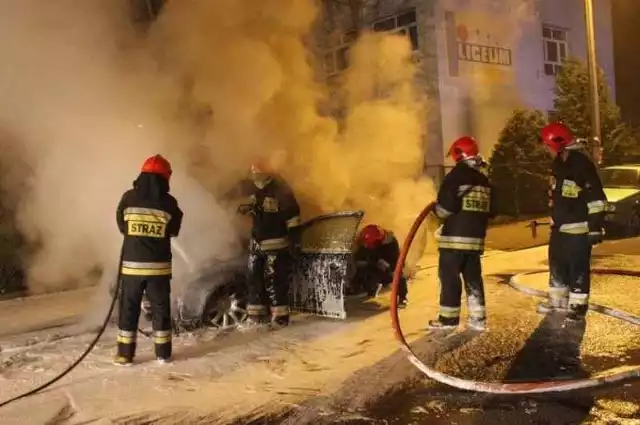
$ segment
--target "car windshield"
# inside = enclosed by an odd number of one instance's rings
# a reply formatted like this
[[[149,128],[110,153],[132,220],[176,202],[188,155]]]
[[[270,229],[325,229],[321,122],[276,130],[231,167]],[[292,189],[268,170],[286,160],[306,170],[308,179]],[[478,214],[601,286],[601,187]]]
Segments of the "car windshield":
[[[601,170],[601,179],[604,187],[627,188],[636,188],[640,189],[640,177],[639,173],[640,169],[612,169],[610,168]]]

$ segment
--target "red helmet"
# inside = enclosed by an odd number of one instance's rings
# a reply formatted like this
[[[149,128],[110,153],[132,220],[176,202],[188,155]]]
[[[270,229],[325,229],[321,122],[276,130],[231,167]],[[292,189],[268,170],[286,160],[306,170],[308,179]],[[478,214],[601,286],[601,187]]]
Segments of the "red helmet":
[[[574,138],[570,129],[562,123],[558,122],[547,124],[541,131],[542,142],[551,149],[556,154],[563,150],[566,147],[574,142]]]
[[[464,136],[456,140],[451,146],[449,150],[448,155],[456,162],[466,159],[475,157],[479,155],[479,148],[477,142],[473,138],[468,136]]]
[[[383,242],[386,236],[386,231],[381,227],[377,225],[371,224],[364,227],[361,232],[359,238],[361,242],[366,248],[370,249],[374,248]]]
[[[161,175],[169,180],[172,174],[172,170],[169,161],[162,156],[158,154],[153,156],[146,159],[142,167],[141,171],[143,172],[157,174]]]

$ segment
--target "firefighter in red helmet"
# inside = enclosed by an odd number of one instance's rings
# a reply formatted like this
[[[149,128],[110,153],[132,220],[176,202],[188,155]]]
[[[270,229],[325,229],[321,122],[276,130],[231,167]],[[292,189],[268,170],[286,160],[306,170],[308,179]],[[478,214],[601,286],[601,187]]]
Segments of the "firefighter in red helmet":
[[[480,155],[477,142],[472,137],[462,137],[453,143],[448,153],[456,163],[455,167],[446,175],[439,190],[434,213],[443,223],[439,238],[439,278],[441,285],[439,313],[438,318],[430,321],[428,327],[432,329],[446,329],[459,326],[463,280],[468,302],[468,327],[475,330],[484,331],[486,322],[485,299],[481,265],[481,256],[484,250],[484,242],[489,221],[494,215],[494,191],[487,177],[481,170],[486,164]]]
[[[269,326],[276,329],[288,326],[290,322],[289,299],[290,280],[292,279],[293,265],[300,248],[300,209],[293,191],[283,178],[274,172],[265,160],[260,159],[251,164],[251,178],[241,183],[239,190],[241,196],[247,198],[247,203],[239,206],[238,213],[252,216],[252,226],[248,265],[249,269],[247,319],[241,326],[241,330],[249,330]]]
[[[568,310],[567,319],[571,321],[582,321],[587,314],[590,289],[590,263],[592,246],[602,241],[604,234],[603,228],[606,205],[606,199],[596,167],[585,151],[585,146],[576,141],[570,129],[562,123],[554,122],[544,127],[541,132],[542,142],[554,157],[550,182],[549,199],[552,226],[549,246],[550,290],[548,300],[540,303],[537,308],[538,312],[544,314],[557,310]]]
[[[369,224],[362,229],[356,241],[355,259],[356,263],[356,273],[353,280],[355,288],[365,290],[369,296],[374,296],[381,290],[389,285],[393,279],[393,274],[400,255],[400,248],[399,243],[393,232],[375,224]],[[400,308],[406,307],[408,290],[406,277],[402,275],[398,297],[398,304]]]
[[[172,329],[170,295],[170,283],[172,275],[171,258],[171,238],[178,236],[182,224],[183,214],[175,198],[169,194],[169,182],[172,172],[170,163],[160,155],[154,155],[145,161],[138,177],[133,183],[133,188],[124,193],[117,208],[116,216],[118,228],[124,236],[122,253],[120,306],[118,322],[117,353],[114,362],[120,365],[131,365],[136,354],[136,339],[142,299],[145,292],[150,302],[155,346],[155,354],[158,362],[164,363],[170,360],[172,352],[171,333]]]

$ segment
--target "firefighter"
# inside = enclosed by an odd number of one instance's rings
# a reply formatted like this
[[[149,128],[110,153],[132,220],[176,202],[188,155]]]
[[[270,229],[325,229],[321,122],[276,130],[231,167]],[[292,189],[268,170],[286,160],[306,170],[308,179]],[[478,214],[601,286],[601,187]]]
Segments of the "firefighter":
[[[365,289],[369,296],[375,296],[392,282],[394,272],[400,253],[399,243],[393,232],[375,224],[371,224],[364,227],[358,237],[355,258],[357,271],[354,279],[357,287]],[[406,276],[402,275],[400,282],[398,300],[398,306],[403,309],[408,303],[407,296],[408,292]]]
[[[481,264],[481,256],[484,251],[484,242],[489,221],[494,215],[494,191],[487,177],[481,170],[486,164],[480,155],[477,142],[472,137],[462,137],[453,143],[448,154],[457,164],[445,177],[438,193],[435,214],[443,222],[439,237],[439,260],[440,300],[438,319],[429,321],[428,328],[433,329],[451,329],[459,326],[461,306],[462,285],[461,274],[463,279],[468,303],[468,328],[484,332],[486,323],[485,298]]]
[[[588,310],[590,288],[590,266],[592,246],[601,242],[604,235],[603,226],[607,200],[595,165],[585,151],[585,147],[576,141],[570,129],[562,123],[552,123],[542,128],[541,135],[544,145],[554,157],[550,182],[549,203],[551,210],[551,233],[548,254],[550,273],[550,291],[548,300],[540,303],[537,307],[538,312],[544,314],[557,310],[568,310],[567,317],[568,321],[583,321]]]
[[[255,161],[251,167],[251,179],[243,183],[240,189],[242,195],[248,198],[248,203],[239,206],[238,213],[252,216],[252,225],[248,267],[249,275],[248,290],[247,321],[240,326],[242,330],[256,329],[269,325],[275,329],[288,326],[290,321],[289,300],[289,289],[293,271],[293,263],[299,252],[300,209],[293,191],[281,177],[272,172],[264,161]]]
[[[172,328],[170,299],[172,270],[171,238],[178,236],[182,224],[183,214],[175,198],[169,194],[169,182],[172,172],[170,164],[162,155],[155,155],[147,159],[142,166],[141,173],[133,183],[133,188],[124,193],[118,206],[116,216],[119,229],[124,236],[122,253],[120,307],[119,311],[116,364],[123,365],[132,365],[136,350],[136,339],[142,299],[145,292],[150,302],[156,357],[159,363],[169,362],[172,354],[171,332]]]

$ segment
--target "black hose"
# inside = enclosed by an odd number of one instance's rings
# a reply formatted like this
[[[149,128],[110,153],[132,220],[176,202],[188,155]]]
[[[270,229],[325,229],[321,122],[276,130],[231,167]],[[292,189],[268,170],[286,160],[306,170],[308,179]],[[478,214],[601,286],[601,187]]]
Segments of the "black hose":
[[[80,357],[66,369],[61,373],[52,379],[36,388],[0,403],[0,408],[6,406],[15,401],[32,396],[49,387],[67,375],[76,367],[88,356],[107,329],[117,301],[121,287],[121,272],[123,257],[123,250],[121,249],[118,268],[116,287],[112,297],[110,307],[101,327],[95,337]]]

